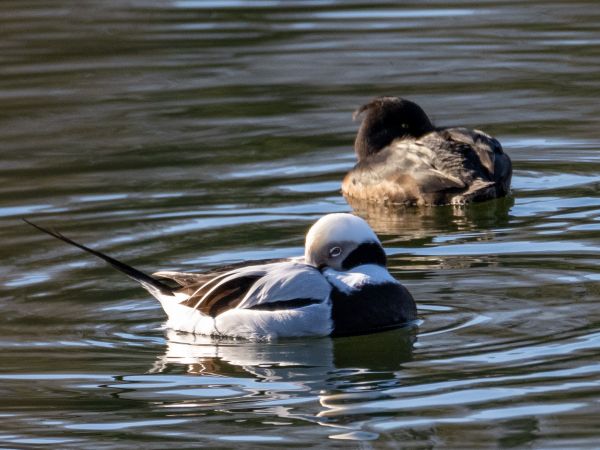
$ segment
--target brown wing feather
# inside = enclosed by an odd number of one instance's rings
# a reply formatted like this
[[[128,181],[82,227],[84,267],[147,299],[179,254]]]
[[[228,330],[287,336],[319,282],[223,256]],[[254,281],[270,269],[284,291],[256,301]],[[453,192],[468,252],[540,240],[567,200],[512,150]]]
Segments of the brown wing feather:
[[[175,282],[181,287],[188,287],[194,285],[201,285],[209,281],[215,277],[215,273],[198,273],[200,274],[193,273],[175,272],[167,271],[153,272],[153,276],[158,278],[170,280]]]
[[[155,272],[153,276],[173,281],[181,287],[175,293],[183,293],[190,296],[180,304],[199,310],[204,314],[214,317],[225,311],[236,307],[243,299],[248,291],[263,274],[257,274],[241,275],[222,283],[223,279],[237,269],[248,267],[248,262],[240,262],[217,268],[203,273],[191,273],[167,271]],[[253,260],[251,265],[262,265],[277,262],[286,261],[286,259]]]
[[[426,193],[433,193],[452,190],[456,191],[465,188],[465,183],[458,179],[450,176],[450,175],[442,173],[436,170],[430,170],[426,172],[413,175],[415,179],[421,187],[421,192]]]
[[[208,270],[205,272],[198,273],[167,271],[161,271],[153,273],[152,276],[174,281],[180,286],[184,288],[197,288],[218,276],[249,265],[263,265],[278,262],[287,261],[287,258],[278,258],[276,259],[268,259],[248,261],[243,261]]]
[[[214,283],[210,283],[208,287],[199,289],[181,304],[189,307],[194,308],[207,315],[215,317],[226,310],[234,308],[243,300],[247,292],[262,275],[254,275],[252,276],[240,276],[221,284],[216,288],[205,298],[206,294],[213,289]]]
[[[472,130],[465,128],[445,128],[442,133],[447,139],[457,143],[465,145],[474,152],[482,169],[487,173],[482,175],[484,179],[486,174],[491,179],[493,178],[495,169],[494,165],[496,153],[502,153],[502,148],[500,143],[494,138],[479,130]]]

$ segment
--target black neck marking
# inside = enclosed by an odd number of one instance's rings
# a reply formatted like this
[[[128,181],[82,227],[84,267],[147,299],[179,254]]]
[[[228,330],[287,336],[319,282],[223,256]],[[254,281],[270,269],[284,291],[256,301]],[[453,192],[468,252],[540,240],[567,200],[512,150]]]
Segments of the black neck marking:
[[[373,242],[361,244],[346,257],[342,263],[342,269],[347,270],[365,264],[376,264],[385,267],[387,262],[386,254],[380,244]]]
[[[334,328],[331,335],[338,336],[364,334],[402,326],[417,318],[415,301],[412,296],[405,287],[398,283],[388,282],[383,284],[373,285],[366,285],[356,291],[345,293],[334,288],[331,295],[332,303],[332,311],[331,316]]]

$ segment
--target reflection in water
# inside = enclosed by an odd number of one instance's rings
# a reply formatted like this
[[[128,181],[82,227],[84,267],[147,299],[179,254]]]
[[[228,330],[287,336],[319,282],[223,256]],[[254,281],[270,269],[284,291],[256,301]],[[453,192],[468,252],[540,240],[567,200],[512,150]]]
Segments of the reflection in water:
[[[466,207],[460,206],[416,207],[400,205],[388,205],[376,204],[347,197],[346,199],[356,214],[366,219],[374,230],[378,233],[398,236],[399,240],[415,240],[437,236],[443,232],[447,233],[453,231],[460,232],[476,230],[485,230],[491,227],[501,227],[509,223],[510,216],[509,212],[514,203],[514,198],[508,197]]]
[[[180,397],[168,407],[196,407],[199,397],[211,402],[210,398],[243,398],[259,389],[271,392],[266,399],[257,399],[251,404],[236,405],[232,403],[220,406],[235,409],[251,407],[255,411],[266,410],[282,419],[294,419],[333,427],[332,438],[364,440],[378,435],[357,431],[355,426],[350,427],[350,435],[338,436],[339,431],[349,427],[320,418],[327,416],[327,397],[344,393],[356,395],[364,402],[382,388],[388,389],[398,384],[403,364],[410,361],[417,330],[412,327],[369,335],[335,338],[321,338],[261,343],[235,340],[219,339],[167,330],[167,350],[155,363],[150,372],[154,374],[168,374],[182,365],[187,375],[198,375],[197,381],[172,376],[163,380],[162,398]],[[124,382],[145,382],[156,388],[157,378],[125,377]],[[143,398],[139,391],[143,386],[130,384],[135,392],[121,395],[131,398]],[[335,411],[341,407],[336,402]],[[124,384],[114,386],[123,389]],[[301,408],[292,405],[306,405]]]
[[[400,370],[403,363],[411,360],[417,329],[410,327],[376,334],[335,338],[294,339],[271,342],[257,342],[238,340],[221,339],[167,330],[167,348],[165,354],[158,359],[151,371],[157,373],[168,371],[170,365],[186,365],[186,373],[204,375],[238,376],[242,374],[254,376],[268,381],[283,380],[293,382],[306,382],[312,385],[327,380],[320,389],[337,389],[335,374],[339,371],[351,370],[362,376],[366,380],[370,377],[369,372],[377,372],[376,378],[380,379],[381,373],[388,372],[392,378],[395,371]]]

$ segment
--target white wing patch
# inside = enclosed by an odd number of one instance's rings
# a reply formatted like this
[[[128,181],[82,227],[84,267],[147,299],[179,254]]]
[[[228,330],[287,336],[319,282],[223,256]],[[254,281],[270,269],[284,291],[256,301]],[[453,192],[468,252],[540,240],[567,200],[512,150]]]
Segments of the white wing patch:
[[[326,300],[329,296],[332,287],[317,269],[311,266],[290,262],[283,262],[271,264],[267,273],[252,286],[240,304],[237,308],[250,308],[257,305],[301,299]]]

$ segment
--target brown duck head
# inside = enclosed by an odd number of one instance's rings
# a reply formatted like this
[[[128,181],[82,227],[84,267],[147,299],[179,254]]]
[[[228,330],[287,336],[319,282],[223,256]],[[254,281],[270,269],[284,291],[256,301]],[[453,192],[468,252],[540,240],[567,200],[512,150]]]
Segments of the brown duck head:
[[[364,113],[364,117],[355,141],[355,151],[359,161],[378,152],[390,144],[394,139],[406,137],[418,138],[423,135],[434,130],[434,126],[422,108],[415,103],[399,97],[377,97],[370,102],[362,106],[354,112],[353,116],[355,120]]]

